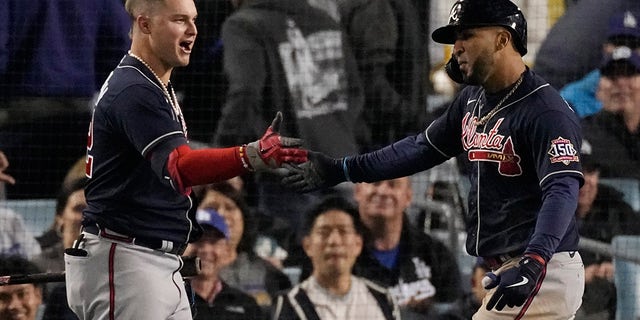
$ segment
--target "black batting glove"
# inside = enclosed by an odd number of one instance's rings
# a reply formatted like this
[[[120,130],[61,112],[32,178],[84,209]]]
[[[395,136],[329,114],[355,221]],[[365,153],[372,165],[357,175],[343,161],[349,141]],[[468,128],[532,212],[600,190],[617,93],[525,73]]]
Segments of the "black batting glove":
[[[491,272],[482,280],[486,290],[498,287],[486,306],[487,311],[496,308],[499,312],[506,306],[511,307],[522,306],[532,293],[539,289],[539,282],[541,282],[546,272],[546,264],[544,259],[537,255],[533,254],[525,254],[517,265],[497,275]]]
[[[283,164],[283,166],[287,171],[286,175],[281,181],[283,185],[290,189],[300,192],[309,192],[324,188],[331,187],[346,180],[342,167],[342,159],[337,159],[331,158],[319,152],[308,151],[308,161],[299,165]]]

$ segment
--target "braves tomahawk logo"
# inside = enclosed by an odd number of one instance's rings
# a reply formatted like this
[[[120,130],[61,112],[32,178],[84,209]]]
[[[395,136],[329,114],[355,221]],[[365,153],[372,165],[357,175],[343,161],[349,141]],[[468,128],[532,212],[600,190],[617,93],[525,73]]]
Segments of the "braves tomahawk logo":
[[[450,12],[449,19],[449,24],[451,24],[458,23],[462,14],[462,12],[463,8],[462,3],[456,3],[452,8]]]
[[[463,120],[462,127],[462,142],[464,149],[468,151],[468,157],[469,161],[486,161],[498,163],[498,170],[501,175],[508,176],[518,176],[522,174],[522,169],[520,165],[521,157],[516,154],[511,137],[499,134],[499,127],[505,118],[498,119],[494,126],[487,132],[477,132],[475,123],[476,117],[467,112]]]

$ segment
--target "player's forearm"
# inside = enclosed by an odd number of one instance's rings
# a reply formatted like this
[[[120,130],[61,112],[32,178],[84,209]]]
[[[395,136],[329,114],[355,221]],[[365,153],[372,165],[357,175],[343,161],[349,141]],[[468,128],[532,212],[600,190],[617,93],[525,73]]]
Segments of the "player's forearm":
[[[577,205],[579,182],[575,177],[569,176],[552,179],[543,188],[543,203],[539,213],[534,233],[527,247],[526,252],[530,252],[538,254],[548,261],[555,252],[561,240],[564,236],[574,216]]]
[[[433,151],[431,146],[426,140],[424,133],[405,138],[379,150],[353,157],[348,157],[343,160],[343,169],[346,177],[353,182],[370,182],[397,178],[411,175],[418,172],[425,170],[445,161],[446,159],[438,153]]]
[[[183,193],[188,187],[226,180],[244,173],[248,171],[248,166],[240,154],[240,147],[220,148],[210,148],[193,150],[185,144],[175,149],[171,153],[167,162],[167,169],[178,190]]]

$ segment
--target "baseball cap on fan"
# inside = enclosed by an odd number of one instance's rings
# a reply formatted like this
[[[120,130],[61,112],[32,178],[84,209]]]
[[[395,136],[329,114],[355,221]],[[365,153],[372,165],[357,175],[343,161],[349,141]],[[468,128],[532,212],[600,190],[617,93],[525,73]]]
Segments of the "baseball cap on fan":
[[[196,212],[196,219],[199,224],[203,227],[204,231],[208,231],[213,230],[218,232],[225,237],[223,238],[229,239],[229,230],[227,225],[224,219],[216,210],[212,209],[198,209]]]
[[[624,36],[628,36],[638,38],[640,38],[640,19],[640,12],[632,11],[626,11],[615,14],[610,18],[608,27],[607,36],[609,38]]]
[[[639,48],[640,42],[640,12],[629,11],[625,11],[620,13],[613,15],[609,21],[609,25],[607,33],[608,40],[607,41],[615,46],[612,51],[607,53],[603,57],[603,61],[600,70],[603,76],[630,76],[640,73],[640,52]]]

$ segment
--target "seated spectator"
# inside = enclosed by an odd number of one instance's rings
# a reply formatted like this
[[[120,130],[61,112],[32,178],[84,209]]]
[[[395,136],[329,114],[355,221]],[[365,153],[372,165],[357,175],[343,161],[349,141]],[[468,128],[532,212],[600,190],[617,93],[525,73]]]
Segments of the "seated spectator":
[[[43,287],[39,284],[15,284],[0,286],[0,320],[9,320],[13,319],[28,320],[36,320],[39,308],[43,302]],[[22,274],[33,274],[42,272],[35,265],[23,257],[16,255],[0,255],[0,276]]]
[[[623,199],[621,193],[608,186],[599,184],[600,169],[598,164],[591,161],[590,155],[583,150],[582,156],[584,180],[584,184],[580,190],[576,215],[580,236],[608,243],[617,235],[640,235],[640,221],[630,206]],[[614,269],[611,258],[583,249],[579,251],[585,266],[585,288],[582,304],[576,315],[576,319],[614,319],[616,310],[616,289],[613,281]]]
[[[207,185],[201,190],[202,194],[198,196],[200,200],[198,209],[214,209],[224,218],[229,230],[229,243],[231,250],[228,258],[225,262],[226,267],[221,270],[219,275],[221,279],[230,285],[250,294],[266,312],[271,305],[272,300],[279,291],[291,288],[291,282],[285,274],[269,262],[259,257],[254,251],[256,232],[255,219],[246,204],[241,192],[226,182]]]
[[[405,212],[411,203],[413,195],[410,178],[404,177],[373,183],[356,183],[354,196],[357,203],[361,219],[368,230],[370,236],[354,268],[354,273],[388,288],[400,306],[403,319],[424,318],[435,313],[433,304],[452,303],[462,296],[461,277],[455,256],[450,251],[443,243],[420,231],[410,224]]]
[[[230,253],[229,240],[229,229],[223,218],[214,209],[203,209],[196,212],[196,219],[203,229],[203,235],[199,240],[191,244],[184,255],[195,255],[199,257],[201,262],[201,270],[199,275],[191,279],[191,288],[195,291],[194,320],[215,319],[225,320],[244,319],[264,319],[265,315],[252,297],[238,289],[230,286],[218,276],[227,261]]]
[[[255,229],[259,231],[254,240],[254,252],[260,257],[270,262],[278,269],[284,269],[283,262],[287,257],[289,248],[293,240],[293,233],[290,226],[287,221],[279,217],[268,216],[255,210],[253,217]],[[225,181],[237,190],[242,198],[246,199],[244,179],[238,176]],[[194,188],[195,194],[202,194],[205,186],[198,186]],[[252,206],[247,201],[245,205]]]
[[[88,179],[85,177],[70,182],[60,190],[56,200],[56,210],[53,225],[44,233],[40,236],[36,238],[42,247],[42,253],[33,260],[36,265],[45,272],[57,272],[64,271],[64,249],[70,247],[80,234],[82,216],[82,212],[87,205],[84,194],[84,190]]]
[[[601,77],[600,70],[593,70],[581,79],[573,82],[569,83],[560,90],[562,97],[569,102],[572,107],[580,117],[586,117],[599,111],[602,107],[602,102],[596,98]],[[626,11],[617,13],[610,18],[606,41],[602,46],[602,53],[605,57],[610,54],[616,47],[625,46],[633,50],[640,47],[640,12],[632,11]],[[616,107],[609,104],[607,107]]]
[[[605,56],[605,60],[600,70],[602,76],[600,80],[598,98],[603,104],[603,110],[582,120],[583,145],[591,149],[591,156],[601,167],[601,176],[606,177],[628,177],[640,179],[640,137],[638,133],[640,128],[640,53],[637,48],[633,48],[626,46],[618,46]]]
[[[312,269],[311,276],[287,292],[279,295],[273,313],[273,320],[296,319],[400,319],[397,307],[387,290],[363,278],[352,275],[352,269],[356,259],[362,250],[364,228],[359,218],[357,209],[343,198],[331,197],[324,200],[312,208],[306,217],[307,221],[303,225],[303,236],[302,245],[307,256],[311,259]]]

